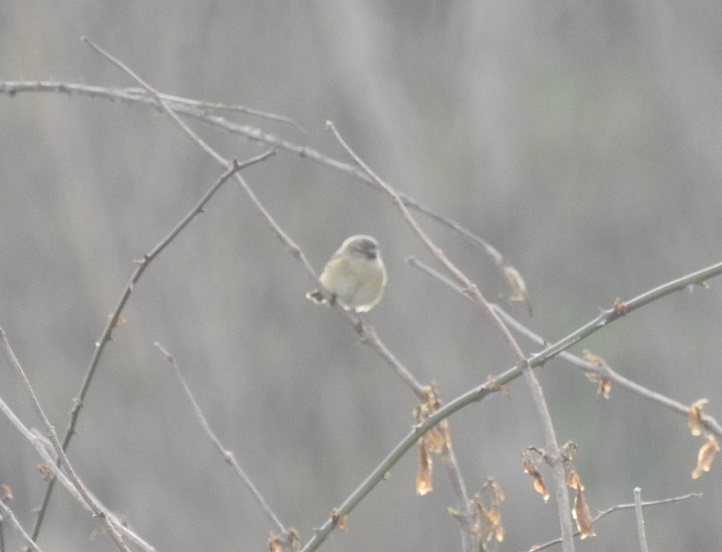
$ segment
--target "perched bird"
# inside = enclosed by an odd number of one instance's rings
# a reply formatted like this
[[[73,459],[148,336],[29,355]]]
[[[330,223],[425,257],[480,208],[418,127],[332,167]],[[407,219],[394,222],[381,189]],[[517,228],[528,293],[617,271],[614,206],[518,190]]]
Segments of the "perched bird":
[[[320,277],[321,284],[332,294],[328,301],[332,303],[336,301],[345,309],[357,312],[368,312],[379,302],[386,284],[387,277],[377,241],[372,237],[364,235],[355,235],[346,239],[327,263]],[[313,290],[306,294],[307,298],[319,304],[327,302],[320,290]]]

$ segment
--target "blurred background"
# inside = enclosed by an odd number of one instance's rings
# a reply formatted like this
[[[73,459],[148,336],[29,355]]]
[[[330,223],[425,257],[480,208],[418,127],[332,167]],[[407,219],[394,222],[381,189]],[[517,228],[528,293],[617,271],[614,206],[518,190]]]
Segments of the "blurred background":
[[[545,2],[516,0],[387,2],[312,1],[25,1],[0,4],[0,80],[58,80],[110,87],[138,86],[79,40],[87,34],[164,93],[246,106],[290,116],[307,130],[244,115],[236,119],[344,162],[349,160],[324,126],[331,119],[355,150],[390,184],[489,240],[525,276],[534,308],[533,320],[518,303],[508,309],[548,340],[559,339],[613,303],[720,260],[722,185],[722,5],[712,0]],[[262,550],[272,528],[204,435],[154,340],[172,351],[210,422],[279,515],[306,540],[409,430],[415,397],[333,312],[304,299],[312,281],[264,224],[241,189],[231,181],[146,272],[135,289],[88,393],[69,456],[91,490],[159,550]],[[0,326],[5,329],[55,427],[62,432],[97,341],[138,260],[184,216],[223,171],[165,117],[146,107],[47,92],[0,96]],[[365,317],[396,355],[422,382],[435,382],[446,401],[511,366],[514,357],[479,309],[403,261],[410,254],[432,262],[387,198],[352,177],[281,151],[269,161],[243,172],[253,189],[318,270],[347,235],[369,232],[379,240],[390,276],[383,302]],[[539,370],[560,441],[574,440],[582,450],[575,460],[592,512],[632,501],[634,486],[649,500],[699,491],[705,497],[645,510],[650,549],[714,550],[722,539],[720,465],[696,482],[690,478],[702,440],[691,437],[684,418],[616,387],[605,401],[578,370],[557,359]],[[676,294],[622,319],[572,349],[589,348],[625,376],[684,403],[709,397],[708,413],[719,416],[722,284],[713,279],[710,289]],[[559,535],[554,499],[545,505],[522,470],[521,450],[544,442],[528,389],[521,378],[510,385],[510,397],[492,396],[451,418],[456,453],[471,493],[493,475],[506,493],[503,513],[507,539],[497,550],[522,551]],[[334,533],[325,551],[459,550],[459,531],[446,509],[455,500],[439,460],[434,492],[421,499],[414,494],[415,454],[411,452],[350,516],[348,531]],[[0,480],[14,489],[13,511],[29,530],[44,489],[35,453],[4,418],[0,422]],[[47,550],[108,550],[112,543],[60,487],[53,498],[39,544]],[[488,256],[449,230],[420,216],[424,228],[491,300],[504,302],[505,285]],[[636,548],[634,516],[619,511],[597,524],[598,537],[583,542],[586,552]],[[266,149],[248,140],[196,124],[194,128],[225,156],[245,159]],[[28,425],[39,426],[25,393],[2,360],[0,394]],[[7,528],[8,546],[20,546]]]

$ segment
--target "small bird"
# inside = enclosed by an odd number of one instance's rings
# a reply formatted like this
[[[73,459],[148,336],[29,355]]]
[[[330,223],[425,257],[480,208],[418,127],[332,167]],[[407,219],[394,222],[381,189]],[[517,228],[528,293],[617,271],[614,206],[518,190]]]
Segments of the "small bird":
[[[332,294],[329,300],[333,304],[336,300],[345,310],[351,310],[358,313],[370,311],[380,301],[387,279],[386,270],[380,254],[378,243],[373,237],[362,235],[355,235],[346,239],[327,263],[320,277],[321,284]],[[327,299],[323,295],[319,289],[307,292],[306,297],[318,304],[326,303]]]

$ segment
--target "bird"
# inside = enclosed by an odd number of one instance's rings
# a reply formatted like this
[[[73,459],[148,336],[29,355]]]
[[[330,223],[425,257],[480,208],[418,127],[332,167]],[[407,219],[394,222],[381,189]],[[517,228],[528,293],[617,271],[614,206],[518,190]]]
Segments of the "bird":
[[[347,238],[326,264],[324,269],[319,279],[331,296],[327,297],[317,288],[305,294],[308,299],[318,304],[338,302],[344,309],[360,313],[368,312],[379,303],[387,281],[387,273],[380,253],[380,249],[376,239],[367,235],[354,235]]]

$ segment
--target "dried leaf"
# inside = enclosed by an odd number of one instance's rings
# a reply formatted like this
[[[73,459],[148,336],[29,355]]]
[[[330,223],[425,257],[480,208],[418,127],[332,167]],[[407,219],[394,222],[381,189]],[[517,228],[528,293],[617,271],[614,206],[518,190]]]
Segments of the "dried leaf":
[[[567,485],[571,488],[578,491],[583,491],[584,487],[580,480],[576,471],[572,467],[569,471],[567,481]]]
[[[3,502],[8,502],[14,499],[13,493],[11,488],[8,484],[3,484],[1,487],[2,491],[2,495],[0,498]]]
[[[523,452],[523,464],[524,472],[530,475],[534,478],[533,486],[536,491],[541,494],[545,502],[549,501],[550,496],[539,472],[530,457],[530,452],[533,451],[540,455],[543,458],[547,457],[545,451],[530,447]]]
[[[267,544],[269,552],[283,552],[283,545],[280,537],[272,535],[268,540]]]
[[[475,493],[471,506],[475,513],[475,519],[472,529],[475,534],[481,547],[483,547],[483,543],[496,539],[500,543],[504,537],[504,531],[501,524],[502,518],[500,504],[503,499],[503,493],[499,485],[491,478],[489,478],[482,489],[482,493],[488,494],[489,507],[486,506],[484,498],[481,493]]]
[[[582,357],[588,362],[597,366],[603,367],[607,364],[603,357],[592,353],[589,350],[585,349],[582,352]]]
[[[696,469],[692,473],[692,478],[695,479],[699,478],[704,473],[709,472],[717,452],[720,451],[720,447],[715,436],[709,432],[705,437],[707,442],[700,448],[698,455],[698,461]]]
[[[432,478],[432,461],[429,452],[424,444],[423,439],[419,439],[418,456],[418,469],[416,479],[416,493],[420,496],[424,496],[433,490]]]
[[[572,513],[582,540],[591,536],[596,536],[593,525],[593,519],[590,513],[588,506],[581,490],[576,491]]]
[[[289,528],[284,536],[279,536],[271,534],[267,542],[269,552],[284,552],[288,547],[289,544],[293,550],[299,550],[301,543],[300,537],[295,529]]]
[[[533,485],[535,490],[540,494],[541,494],[545,502],[549,500],[550,496],[548,491],[545,486],[542,479],[541,475],[531,461],[525,463],[524,471],[533,477],[534,479]]]
[[[548,502],[550,495],[541,477],[536,477],[533,484],[534,488],[538,493],[542,495],[544,502]]]
[[[423,401],[414,408],[413,415],[417,424],[422,423],[437,411],[441,404],[437,391],[433,386],[426,386],[422,389],[423,395]],[[422,437],[424,444],[429,451],[436,453],[442,453],[446,442],[449,438],[447,429],[449,425],[445,420],[436,426],[432,428]]]
[[[689,407],[688,414],[688,426],[693,436],[700,436],[702,433],[703,415],[702,410],[705,405],[709,402],[708,399],[700,399]]]
[[[532,314],[532,308],[529,299],[528,289],[524,280],[519,271],[511,265],[503,266],[503,273],[512,291],[512,295],[508,296],[510,301],[518,302],[522,302],[526,305],[531,317]]]
[[[602,395],[604,399],[609,399],[612,387],[612,383],[610,379],[602,378],[599,383],[598,394]]]
[[[298,550],[301,545],[301,539],[296,529],[290,527],[287,531],[287,540],[290,542],[291,546],[294,550]]]
[[[595,383],[599,383],[598,390],[598,394],[601,394],[604,398],[608,399],[611,391],[612,385],[611,380],[596,372],[589,371],[585,371],[585,374],[589,380]],[[596,355],[585,349],[582,351],[582,357],[588,362],[605,370],[608,366],[603,357]]]
[[[626,314],[628,306],[622,300],[618,298],[614,300],[613,307],[613,308],[616,314],[620,316]]]
[[[492,504],[497,504],[505,500],[505,497],[503,491],[498,483],[492,478],[488,478],[483,487],[484,490],[488,490],[490,494]]]
[[[574,455],[578,453],[579,449],[578,445],[573,441],[568,441],[563,444],[561,448],[564,455],[564,461],[566,462],[571,461]]]
[[[437,426],[435,426],[426,433],[423,438],[425,445],[428,449],[431,452],[439,454],[443,451],[445,443],[445,436],[441,429]]]
[[[535,477],[539,475],[539,473],[536,467],[532,461],[528,458],[524,458],[523,464],[524,472]]]
[[[331,518],[333,526],[341,530],[346,530],[347,526],[348,516],[346,515],[341,515],[338,509],[334,508],[331,512]]]
[[[42,463],[44,464],[38,464],[38,466],[37,466],[41,476],[44,480],[48,480],[52,477],[53,473],[52,467],[48,464],[46,463]]]

